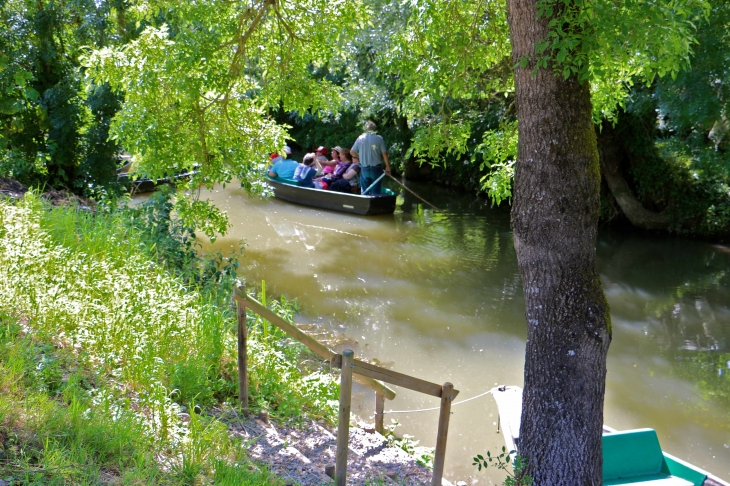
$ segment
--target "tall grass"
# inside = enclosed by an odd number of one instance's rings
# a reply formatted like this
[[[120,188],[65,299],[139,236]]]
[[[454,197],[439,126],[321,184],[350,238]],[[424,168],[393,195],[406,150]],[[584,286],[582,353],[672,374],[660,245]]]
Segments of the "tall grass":
[[[169,200],[164,195],[141,208],[100,211],[95,214],[63,208],[48,209],[32,194],[16,204],[0,200],[0,312],[3,330],[0,371],[4,376],[0,401],[0,435],[19,430],[34,431],[34,458],[13,452],[14,472],[33,475],[40,466],[61,482],[97,484],[102,476],[111,474],[130,482],[168,482],[195,483],[205,477],[218,483],[247,484],[243,477],[269,481],[267,474],[244,466],[240,445],[231,443],[224,424],[189,411],[196,405],[204,410],[236,399],[235,338],[235,314],[228,303],[237,263],[219,258],[216,266],[195,256],[192,231],[179,225],[169,212]],[[308,370],[299,364],[305,351],[284,336],[268,330],[263,320],[250,316],[250,392],[254,408],[267,408],[272,415],[291,420],[307,415],[332,421],[336,408],[337,384],[328,373]],[[294,312],[290,301],[270,299],[270,307],[285,315]]]

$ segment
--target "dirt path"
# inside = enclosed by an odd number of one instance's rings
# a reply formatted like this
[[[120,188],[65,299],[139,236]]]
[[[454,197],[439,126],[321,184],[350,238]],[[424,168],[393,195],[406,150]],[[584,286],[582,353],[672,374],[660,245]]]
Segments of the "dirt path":
[[[275,473],[289,484],[307,486],[334,484],[333,480],[325,474],[325,467],[335,464],[336,432],[308,419],[300,427],[292,427],[265,421],[258,418],[233,417],[229,415],[218,417],[228,425],[230,434],[250,443],[248,450],[251,457],[268,465]],[[385,437],[371,429],[351,426],[348,459],[348,484],[357,485],[382,484],[415,485],[431,484],[432,470],[418,464],[416,457],[395,446],[389,446]],[[445,480],[444,485],[451,485]]]

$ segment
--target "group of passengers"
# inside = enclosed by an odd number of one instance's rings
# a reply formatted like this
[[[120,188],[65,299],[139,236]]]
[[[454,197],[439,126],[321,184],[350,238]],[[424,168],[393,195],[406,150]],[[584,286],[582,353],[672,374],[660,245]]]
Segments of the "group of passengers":
[[[365,131],[355,142],[351,150],[337,146],[332,149],[330,160],[327,147],[321,146],[314,152],[305,155],[301,163],[288,158],[291,154],[291,148],[284,147],[282,155],[271,154],[271,166],[268,171],[269,176],[297,181],[300,186],[346,193],[356,193],[381,194],[381,183],[379,179],[383,173],[390,174],[389,158],[382,137],[375,133],[376,124],[369,120],[365,125]]]

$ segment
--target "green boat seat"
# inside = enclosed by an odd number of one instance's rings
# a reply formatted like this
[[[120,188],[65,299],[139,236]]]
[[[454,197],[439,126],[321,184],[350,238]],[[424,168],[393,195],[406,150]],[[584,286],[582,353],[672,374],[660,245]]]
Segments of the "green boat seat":
[[[645,477],[622,479],[611,481],[604,481],[603,485],[614,485],[637,484],[641,486],[691,486],[692,483],[681,478],[670,476],[659,475],[655,477]]]
[[[297,186],[301,186],[300,181],[290,178],[274,177],[268,176],[271,180],[286,184]]]
[[[656,433],[653,429],[638,429],[611,433],[603,435],[603,485],[640,484],[644,486],[701,486],[707,473],[685,462],[663,453]]]

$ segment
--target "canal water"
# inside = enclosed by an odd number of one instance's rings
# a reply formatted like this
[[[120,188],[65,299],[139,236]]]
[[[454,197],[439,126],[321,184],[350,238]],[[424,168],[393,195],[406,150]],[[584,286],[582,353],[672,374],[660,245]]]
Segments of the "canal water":
[[[352,348],[358,356],[400,372],[438,383],[451,381],[460,392],[455,402],[470,398],[501,384],[522,385],[525,339],[524,302],[507,210],[490,208],[489,202],[469,195],[426,185],[409,186],[446,213],[436,212],[408,194],[401,195],[395,215],[361,217],[303,207],[273,199],[251,198],[231,185],[202,194],[228,213],[233,225],[229,233],[204,249],[229,253],[245,242],[242,266],[248,283],[265,280],[269,297],[282,295],[299,300],[299,324],[332,337],[338,350]],[[618,429],[654,427],[665,450],[730,481],[730,247],[694,241],[601,232],[598,243],[598,265],[610,306],[614,332],[608,360],[605,424]],[[503,474],[492,470],[478,472],[472,464],[473,455],[500,451],[504,441],[497,431],[497,409],[489,395],[452,408],[446,463],[446,479],[474,484],[501,484]],[[397,419],[396,433],[415,436],[423,446],[434,446],[438,411],[386,414],[385,424]],[[396,387],[397,399],[386,402],[386,410],[404,411],[436,407],[439,399]],[[357,387],[353,410],[362,420],[370,422],[375,403],[372,390]]]

